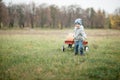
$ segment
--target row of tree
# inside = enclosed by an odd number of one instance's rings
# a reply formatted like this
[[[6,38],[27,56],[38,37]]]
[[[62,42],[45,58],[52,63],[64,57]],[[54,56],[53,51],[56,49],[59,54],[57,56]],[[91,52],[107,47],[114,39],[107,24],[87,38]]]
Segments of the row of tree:
[[[106,28],[104,27],[112,28],[112,26],[117,27],[115,26],[120,27],[120,9],[117,9],[116,14],[112,15],[106,15],[106,12],[104,10],[100,10],[96,11],[92,8],[83,9],[78,5],[72,5],[65,7],[67,6],[64,6],[60,8],[58,6],[54,5],[52,5],[42,4],[38,6],[33,2],[27,5],[28,4],[16,4],[8,3],[10,4],[6,6],[2,1],[3,0],[0,0],[0,28],[5,27],[17,27],[19,26],[21,28],[28,27],[35,28],[33,27],[50,28],[60,28],[60,29],[74,26],[74,20],[77,18],[81,18],[83,19],[83,23],[85,27],[90,28]],[[115,21],[116,19],[116,23]]]

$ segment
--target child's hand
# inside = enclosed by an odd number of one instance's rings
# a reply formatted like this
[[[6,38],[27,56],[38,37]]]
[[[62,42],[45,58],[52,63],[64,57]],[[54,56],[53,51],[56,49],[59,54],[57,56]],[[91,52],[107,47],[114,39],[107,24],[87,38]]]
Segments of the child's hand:
[[[83,38],[83,41],[87,41],[87,38]]]

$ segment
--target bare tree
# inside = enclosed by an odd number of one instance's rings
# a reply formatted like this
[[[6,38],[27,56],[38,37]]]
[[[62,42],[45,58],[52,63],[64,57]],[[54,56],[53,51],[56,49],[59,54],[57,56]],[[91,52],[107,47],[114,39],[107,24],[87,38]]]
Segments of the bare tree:
[[[9,3],[8,9],[9,15],[9,27],[13,27],[15,22],[15,8],[17,8],[13,5],[11,4],[13,3]]]
[[[103,12],[100,10],[99,9],[96,15],[96,20],[93,22],[95,22],[95,26],[98,28],[104,28],[105,22],[105,12],[103,10]]]
[[[3,2],[1,1],[3,0],[0,0],[0,27],[1,29],[2,25],[6,25],[8,20],[8,13],[7,8]]]
[[[58,21],[57,19],[59,10],[57,6],[55,5],[51,5],[50,8],[51,19],[52,23],[51,24],[52,28],[55,28],[56,25],[57,27]]]
[[[36,14],[36,12],[35,14],[36,10],[35,3],[33,2],[29,5],[30,9],[30,15],[29,13],[30,17],[30,23],[32,28],[34,28],[34,21],[35,19],[34,18]]]
[[[17,6],[17,10],[18,18],[18,23],[20,28],[24,28],[25,24],[25,5],[23,4],[21,4]]]

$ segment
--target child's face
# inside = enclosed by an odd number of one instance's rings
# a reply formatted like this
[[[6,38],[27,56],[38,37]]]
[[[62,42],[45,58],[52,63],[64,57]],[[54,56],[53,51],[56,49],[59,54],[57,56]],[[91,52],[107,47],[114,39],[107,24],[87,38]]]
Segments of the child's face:
[[[79,24],[75,24],[75,27],[80,28],[80,25]]]

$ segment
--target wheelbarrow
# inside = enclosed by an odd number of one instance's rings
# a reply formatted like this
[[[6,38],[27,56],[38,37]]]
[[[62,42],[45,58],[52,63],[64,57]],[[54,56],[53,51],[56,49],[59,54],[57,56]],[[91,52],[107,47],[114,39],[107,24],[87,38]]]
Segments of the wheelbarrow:
[[[64,42],[64,44],[68,45],[68,48],[73,48],[74,46],[74,40],[73,33],[69,33]],[[88,51],[89,47],[88,46],[88,41],[83,41],[83,45],[84,51]],[[63,53],[64,52],[66,48],[63,44],[62,49]]]

